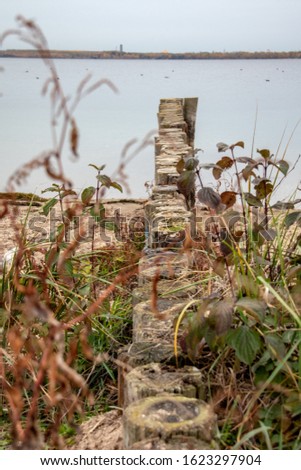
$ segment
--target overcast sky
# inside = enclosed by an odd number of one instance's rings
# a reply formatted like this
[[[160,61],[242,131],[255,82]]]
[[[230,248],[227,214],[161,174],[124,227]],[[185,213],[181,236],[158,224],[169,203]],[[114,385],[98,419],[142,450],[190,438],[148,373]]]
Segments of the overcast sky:
[[[300,30],[301,12],[301,0],[0,0],[0,33],[14,26],[16,14],[21,14],[27,18],[35,20],[44,31],[51,49],[90,50],[114,50],[122,44],[125,51],[157,52],[165,50],[176,52],[259,50],[269,50],[284,51],[301,49],[301,34]],[[15,40],[11,39],[4,42],[3,49],[26,47]]]

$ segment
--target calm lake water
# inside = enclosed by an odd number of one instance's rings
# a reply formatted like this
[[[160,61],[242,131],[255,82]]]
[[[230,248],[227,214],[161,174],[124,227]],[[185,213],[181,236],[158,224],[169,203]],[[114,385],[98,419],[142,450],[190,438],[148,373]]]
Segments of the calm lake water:
[[[120,92],[115,95],[108,87],[103,86],[80,103],[75,115],[80,132],[79,160],[75,162],[70,159],[70,150],[66,148],[64,159],[65,171],[73,181],[75,188],[79,189],[94,184],[94,172],[88,164],[107,164],[106,171],[110,175],[118,164],[121,152],[125,144],[133,138],[140,140],[151,130],[156,130],[157,124],[156,116],[160,98],[175,97],[199,97],[195,145],[205,151],[198,157],[205,162],[215,162],[218,157],[216,143],[222,141],[230,144],[242,139],[245,143],[245,150],[239,155],[250,155],[251,151],[256,111],[258,107],[255,141],[255,148],[268,148],[274,153],[278,152],[281,158],[294,128],[301,117],[301,60],[251,60],[167,61],[57,60],[56,64],[61,84],[67,95],[72,96],[81,80],[89,73],[93,74],[93,80],[104,78],[111,80]],[[1,171],[0,190],[4,189],[7,178],[19,166],[52,146],[50,119],[50,98],[40,93],[49,73],[39,59],[0,59],[0,66],[4,69],[0,74],[0,119]],[[153,180],[154,164],[154,149],[150,146],[138,155],[127,167],[131,189],[131,197],[146,197],[144,182]],[[51,181],[40,171],[35,171],[21,190],[41,192]],[[292,164],[301,152],[301,124],[297,128],[289,144],[286,158]],[[300,179],[300,164],[277,195],[278,199],[290,194]],[[108,197],[119,197],[117,190],[110,190]]]

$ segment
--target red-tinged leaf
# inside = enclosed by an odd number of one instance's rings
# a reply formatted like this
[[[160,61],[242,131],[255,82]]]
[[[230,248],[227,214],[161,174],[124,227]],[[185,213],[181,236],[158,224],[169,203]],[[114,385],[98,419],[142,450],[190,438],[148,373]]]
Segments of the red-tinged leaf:
[[[253,170],[258,167],[259,163],[255,162],[257,163],[251,164],[251,163],[246,166],[242,171],[242,175],[245,181],[249,181],[247,180],[252,176],[256,176]]]
[[[61,194],[61,198],[65,198],[67,196],[73,195],[77,195],[77,193],[73,190],[69,189],[71,190],[67,189],[69,190],[64,190]]]
[[[179,174],[181,174],[184,170],[185,166],[185,162],[182,156],[181,158],[178,162],[176,166],[176,169]]]
[[[225,156],[216,163],[216,165],[217,165],[223,169],[227,169],[232,167],[234,163],[233,159],[227,156]]]
[[[213,271],[217,274],[222,278],[224,278],[225,274],[225,258],[222,256],[220,256],[213,261],[212,266]]]
[[[213,168],[213,172],[212,170],[213,177],[217,180],[219,180],[223,172],[223,169],[219,167],[216,166],[217,167]]]
[[[232,323],[232,319],[234,308],[234,303],[232,299],[228,298],[224,298],[216,303],[213,307],[210,312],[210,320],[211,322],[213,317],[214,321],[214,325],[215,333],[219,336],[224,335],[230,328]]]
[[[227,209],[231,207],[235,204],[236,200],[236,194],[238,193],[231,191],[226,191],[222,193],[220,197],[223,204],[225,204]]]
[[[70,142],[70,146],[73,154],[74,156],[78,157],[78,150],[79,132],[74,119],[72,119],[71,122]]]
[[[226,169],[227,169],[231,168],[234,163],[232,159],[229,157],[225,156],[217,162],[216,165],[213,169],[213,174],[214,178],[218,180],[221,176],[222,172]]]
[[[262,181],[259,184],[255,186],[256,192],[256,197],[259,199],[264,199],[270,194],[273,192],[273,185],[270,181],[266,180]]]

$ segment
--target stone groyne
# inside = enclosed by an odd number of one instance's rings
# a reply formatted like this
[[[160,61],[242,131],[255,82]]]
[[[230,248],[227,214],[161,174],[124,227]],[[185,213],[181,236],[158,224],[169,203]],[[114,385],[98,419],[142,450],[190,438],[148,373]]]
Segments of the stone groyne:
[[[187,365],[178,366],[174,353],[174,323],[181,312],[187,306],[193,289],[189,284],[188,276],[191,265],[191,256],[183,247],[186,234],[191,230],[193,223],[193,213],[189,211],[184,197],[178,192],[176,183],[178,176],[176,168],[178,162],[193,155],[195,122],[197,105],[197,98],[185,99],[161,99],[158,114],[159,134],[155,141],[155,184],[152,195],[145,208],[148,234],[144,257],[140,260],[139,273],[139,286],[133,293],[133,342],[119,353],[119,405],[124,409],[124,449],[213,449],[218,447],[215,439],[217,427],[215,415],[210,405],[204,401],[205,393],[201,372],[195,366]]]

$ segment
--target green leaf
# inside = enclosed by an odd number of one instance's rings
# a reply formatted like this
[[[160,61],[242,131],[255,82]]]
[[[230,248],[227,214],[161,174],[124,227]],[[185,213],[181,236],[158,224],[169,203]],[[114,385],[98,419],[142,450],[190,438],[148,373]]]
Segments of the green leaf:
[[[196,169],[199,163],[199,162],[196,158],[190,157],[192,158],[188,158],[185,163],[185,170],[192,171]]]
[[[250,193],[246,192],[247,193],[243,193],[244,198],[250,207],[251,206],[258,207],[262,207],[262,202],[256,197]]]
[[[95,193],[95,187],[94,187],[91,186],[84,189],[81,195],[81,199],[84,205],[85,203],[85,205],[89,204]]]
[[[248,297],[242,297],[235,303],[236,307],[240,308],[246,311],[262,323],[264,319],[267,307],[267,305],[265,301],[259,299]]]
[[[98,175],[97,178],[101,183],[103,187],[104,186],[108,188],[110,187],[111,183],[111,178],[105,175]]]
[[[103,204],[98,202],[92,206],[90,210],[90,214],[92,217],[96,217],[100,219],[100,220],[104,218],[105,218],[105,208]]]
[[[266,241],[272,241],[276,238],[277,234],[277,231],[271,228],[267,229],[263,227],[264,228],[260,229],[258,233],[259,233],[262,238]]]
[[[49,200],[42,206],[42,210],[45,216],[48,216],[49,213],[52,208],[57,204],[58,200],[55,196],[54,198],[53,198]]]
[[[281,210],[285,210],[294,209],[294,202],[286,202],[278,201],[272,206],[271,207],[272,209]]]
[[[271,158],[271,154],[269,149],[260,149],[262,150],[257,149],[257,153],[259,153],[263,158],[267,160]]]
[[[119,183],[115,182],[111,182],[110,185],[110,187],[112,187],[118,190],[122,193],[123,192],[123,188],[122,187]]]
[[[180,192],[186,197],[187,197],[192,193],[194,193],[195,171],[183,171],[183,173],[178,177],[177,181],[177,185]]]
[[[229,332],[227,336],[227,341],[228,345],[232,347],[235,351],[237,356],[240,360],[248,365],[251,365],[255,359],[257,354],[261,347],[261,340],[259,335],[256,331],[252,330],[246,325],[242,325],[236,329]]]
[[[64,269],[67,274],[71,277],[72,277],[74,273],[73,270],[73,265],[71,260],[70,259],[66,259],[64,262]]]
[[[42,191],[41,192],[41,193],[52,192],[57,192],[58,194],[60,187],[58,185],[54,184],[52,186],[47,188]]]
[[[280,161],[273,162],[271,161],[270,160],[269,165],[273,165],[274,166],[278,169],[286,176],[288,172],[289,168],[289,164],[288,162],[284,160],[280,160]]]
[[[256,197],[259,199],[264,199],[270,194],[273,192],[273,185],[269,180],[263,179],[255,186],[256,192]]]
[[[272,353],[272,357],[274,357],[279,360],[283,359],[285,357],[286,353],[286,348],[282,339],[276,334],[267,334],[269,335],[265,335],[264,339],[270,352]]]
[[[218,152],[223,152],[227,151],[230,147],[226,144],[222,142],[220,142],[216,144],[217,148],[218,148]]]
[[[285,217],[284,222],[286,227],[289,227],[295,223],[300,221],[301,217],[301,211],[299,210],[300,211],[296,211],[289,214]]]
[[[94,164],[90,164],[87,166],[90,166],[97,170],[98,171],[102,171],[105,167],[106,165],[105,164],[100,166],[98,166]]]

